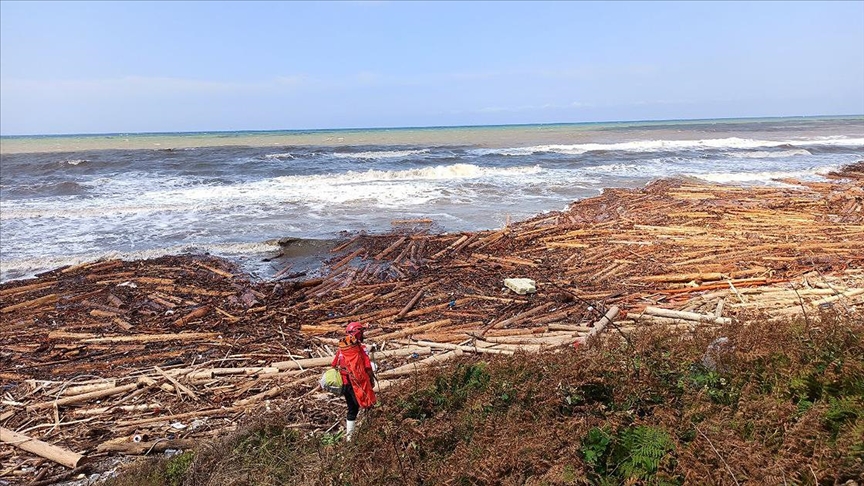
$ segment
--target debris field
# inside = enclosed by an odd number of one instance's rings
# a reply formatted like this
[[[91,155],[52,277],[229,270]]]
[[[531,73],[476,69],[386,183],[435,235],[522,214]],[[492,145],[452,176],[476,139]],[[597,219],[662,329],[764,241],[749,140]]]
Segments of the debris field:
[[[103,456],[144,454],[189,447],[233,429],[245,418],[271,409],[286,414],[297,427],[313,432],[332,431],[342,423],[344,402],[318,389],[318,377],[329,364],[346,323],[360,321],[368,325],[366,344],[379,367],[377,388],[386,400],[386,388],[417,371],[466,353],[503,354],[568,351],[599,338],[616,338],[645,326],[670,326],[683,330],[734,323],[738,315],[755,314],[783,323],[791,318],[818,319],[820,309],[830,307],[855,314],[864,310],[864,161],[829,176],[827,182],[784,181],[771,187],[726,186],[679,179],[657,181],[640,190],[607,189],[598,197],[574,202],[566,211],[552,212],[496,230],[433,235],[427,220],[398,221],[390,234],[353,236],[332,249],[319,278],[299,278],[288,263],[267,282],[253,282],[227,261],[206,255],[171,256],[142,261],[99,261],[56,270],[0,287],[0,480],[16,483],[48,481],[77,474]],[[537,291],[519,295],[503,285],[506,278],[532,279]]]

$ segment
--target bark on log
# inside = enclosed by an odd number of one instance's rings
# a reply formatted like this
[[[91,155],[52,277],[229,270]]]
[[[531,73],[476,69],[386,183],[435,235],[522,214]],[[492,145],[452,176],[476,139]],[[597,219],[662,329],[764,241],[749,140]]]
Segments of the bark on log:
[[[377,255],[372,258],[375,260],[379,260],[383,259],[386,255],[390,253],[406,241],[407,239],[406,237],[402,237],[399,239]]]
[[[189,322],[202,317],[206,315],[210,310],[209,306],[205,305],[194,310],[190,312],[184,316],[174,321],[174,325],[178,326],[183,325]]]
[[[611,324],[615,317],[619,314],[620,310],[617,306],[612,306],[603,317],[594,323],[593,328],[584,338],[579,338],[579,342],[589,345],[592,338],[596,337],[598,335],[610,324]]]
[[[54,445],[41,441],[5,428],[0,427],[0,442],[9,444],[72,469],[80,466],[86,461],[86,457],[82,455]]]
[[[394,319],[395,322],[403,318],[423,296],[425,292],[425,288],[419,290],[416,294],[397,315]]]
[[[0,313],[7,313],[23,309],[30,308],[57,302],[60,297],[56,294],[50,294],[39,298],[5,307],[0,309]]]

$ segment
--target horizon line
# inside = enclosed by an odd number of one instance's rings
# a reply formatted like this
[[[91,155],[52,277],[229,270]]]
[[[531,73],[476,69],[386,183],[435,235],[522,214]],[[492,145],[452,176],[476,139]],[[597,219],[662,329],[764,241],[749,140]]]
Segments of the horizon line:
[[[574,122],[509,123],[495,124],[461,125],[394,126],[363,127],[317,128],[300,128],[212,130],[166,131],[114,132],[45,133],[41,134],[22,134],[10,135],[0,134],[0,138],[57,137],[76,137],[130,135],[182,135],[232,133],[262,133],[285,132],[310,132],[382,130],[425,130],[493,127],[513,127],[567,125],[613,124],[644,123],[690,122],[711,121],[758,120],[796,119],[811,119],[864,118],[864,113],[840,115],[798,115],[776,116],[754,116],[707,118],[681,118],[659,119],[617,120]]]

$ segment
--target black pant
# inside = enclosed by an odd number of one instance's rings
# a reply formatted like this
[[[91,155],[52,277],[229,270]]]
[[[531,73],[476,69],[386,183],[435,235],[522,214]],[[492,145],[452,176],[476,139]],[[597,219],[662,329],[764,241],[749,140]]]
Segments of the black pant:
[[[360,407],[358,403],[354,392],[353,387],[350,383],[342,385],[342,391],[345,398],[348,409],[347,418],[348,421],[352,421],[356,420]]]

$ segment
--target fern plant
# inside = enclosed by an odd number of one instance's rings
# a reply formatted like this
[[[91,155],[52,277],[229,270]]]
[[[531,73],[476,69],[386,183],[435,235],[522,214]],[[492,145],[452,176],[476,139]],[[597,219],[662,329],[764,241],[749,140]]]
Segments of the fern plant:
[[[617,466],[617,475],[624,479],[649,479],[656,473],[664,457],[675,448],[675,444],[666,431],[660,428],[648,426],[636,426],[638,427],[624,429],[619,432],[613,459]]]

